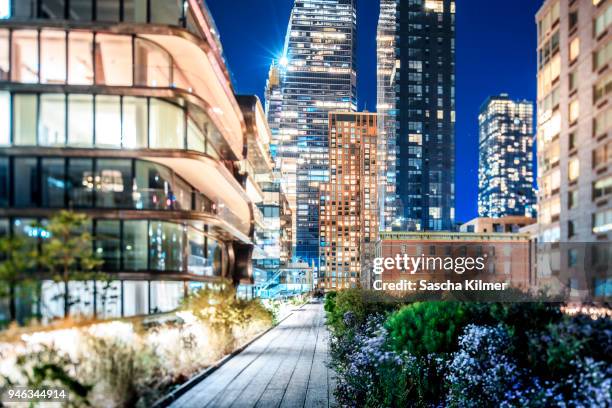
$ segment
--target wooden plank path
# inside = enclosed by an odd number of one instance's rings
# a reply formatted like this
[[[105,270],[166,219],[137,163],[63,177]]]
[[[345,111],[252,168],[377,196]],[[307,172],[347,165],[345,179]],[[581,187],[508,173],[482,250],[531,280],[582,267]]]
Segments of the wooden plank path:
[[[334,407],[333,390],[335,382],[332,370],[327,367],[329,356],[328,348],[329,334],[324,323],[324,311],[321,303],[311,302],[297,309],[276,327],[257,340],[175,401],[170,407],[175,408],[234,407],[288,407]]]

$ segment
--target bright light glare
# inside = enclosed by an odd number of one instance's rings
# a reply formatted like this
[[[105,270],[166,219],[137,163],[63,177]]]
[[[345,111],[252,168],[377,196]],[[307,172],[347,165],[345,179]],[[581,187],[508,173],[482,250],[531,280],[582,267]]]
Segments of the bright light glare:
[[[10,1],[8,0],[0,0],[0,19],[6,19],[10,17]]]
[[[288,65],[289,61],[287,57],[285,56],[284,56],[280,58],[279,63],[281,66],[286,67]]]

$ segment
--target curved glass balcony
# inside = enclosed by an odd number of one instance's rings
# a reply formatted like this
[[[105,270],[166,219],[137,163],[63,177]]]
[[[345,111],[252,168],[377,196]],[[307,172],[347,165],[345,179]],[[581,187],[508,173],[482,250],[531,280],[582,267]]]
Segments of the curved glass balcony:
[[[233,160],[240,159],[242,152],[242,119],[236,102],[231,95],[231,88],[225,80],[218,81],[223,76],[215,69],[216,65],[198,45],[169,33],[165,34],[121,34],[52,28],[32,29],[0,28],[0,83],[50,85],[70,85],[78,88],[77,92],[102,93],[101,89],[112,88],[121,93],[138,93],[138,89],[145,95],[154,90],[161,92],[172,91],[195,99],[194,108],[188,108],[189,116],[196,125],[192,131],[203,131],[204,126],[217,151],[226,150]],[[135,89],[130,92],[122,92],[126,88]],[[175,127],[180,133],[180,123]]]

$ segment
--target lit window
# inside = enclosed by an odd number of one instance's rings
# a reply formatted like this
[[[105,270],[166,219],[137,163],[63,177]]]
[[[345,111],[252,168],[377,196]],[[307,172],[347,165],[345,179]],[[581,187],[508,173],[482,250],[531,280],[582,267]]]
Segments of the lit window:
[[[10,94],[7,92],[0,92],[0,146],[4,145],[8,145],[10,142],[10,122],[9,118],[10,108]]]
[[[9,32],[7,29],[0,29],[0,81],[9,79]]]
[[[40,98],[40,111],[38,132],[39,141],[40,145],[46,146],[61,145],[65,144],[65,94],[43,94]]]
[[[570,43],[569,48],[569,56],[570,62],[574,61],[578,56],[580,51],[580,41],[579,37],[575,37]]]
[[[40,79],[41,83],[62,84],[66,82],[66,32],[57,30],[42,30],[40,34]]]
[[[76,85],[88,85],[93,84],[93,34],[91,33],[73,31],[68,34],[68,83]]]
[[[0,0],[0,19],[5,19],[10,18],[11,14],[10,13],[10,0]]]
[[[578,158],[574,158],[569,161],[568,168],[568,180],[571,182],[577,180],[579,176],[579,160]]]
[[[12,73],[11,71],[12,80],[16,82],[33,83],[38,82],[38,34],[36,30],[15,30],[12,35]]]
[[[104,34],[98,34],[96,37],[96,83],[99,84],[115,86],[132,86],[132,41],[131,37],[127,36]]]
[[[572,124],[578,120],[579,114],[579,101],[576,99],[569,104],[569,123]]]
[[[603,13],[596,18],[595,23],[594,31],[596,37],[600,35],[610,24],[612,21],[612,5],[610,5]]]
[[[593,215],[593,233],[605,233],[612,230],[612,209],[608,209],[597,213]]]

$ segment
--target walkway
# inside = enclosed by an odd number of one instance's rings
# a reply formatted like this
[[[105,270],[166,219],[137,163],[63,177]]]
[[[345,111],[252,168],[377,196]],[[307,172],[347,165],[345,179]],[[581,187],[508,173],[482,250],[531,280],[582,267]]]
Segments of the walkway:
[[[170,406],[174,408],[233,407],[334,407],[333,396],[334,379],[331,370],[325,366],[329,358],[328,349],[329,336],[324,323],[324,311],[321,303],[309,303],[296,310],[280,324],[260,338],[190,390]]]

